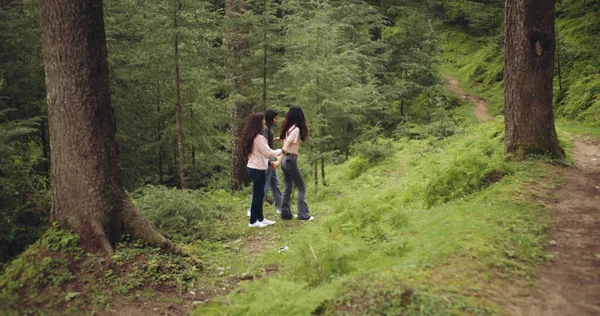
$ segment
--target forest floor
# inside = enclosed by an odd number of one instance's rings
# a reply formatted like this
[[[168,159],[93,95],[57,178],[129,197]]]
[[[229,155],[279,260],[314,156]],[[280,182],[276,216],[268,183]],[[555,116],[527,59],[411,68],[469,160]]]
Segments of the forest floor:
[[[547,250],[552,259],[539,267],[537,285],[532,289],[507,289],[506,293],[519,293],[509,295],[505,313],[512,315],[600,315],[600,140],[572,134],[570,140],[574,145],[569,154],[574,164],[569,167],[553,165],[549,166],[549,173],[557,174],[561,183],[551,191],[539,194],[539,198],[552,212],[552,225],[548,235],[549,244]],[[481,123],[493,118],[487,111],[486,101],[478,97],[468,95],[460,88],[458,80],[446,75],[447,82],[446,89],[462,98],[475,104],[474,114]],[[548,189],[537,188],[539,193]]]
[[[536,271],[537,281],[529,283],[517,281],[509,285],[502,283],[502,289],[497,289],[501,296],[500,303],[506,315],[600,315],[600,140],[573,135],[570,141],[575,145],[569,152],[574,164],[570,166],[548,164],[548,174],[557,175],[560,180],[559,185],[530,188],[533,196],[552,211],[552,225],[548,233],[549,246],[546,250],[551,259],[539,265]],[[239,280],[233,278],[218,287],[218,291],[199,288],[189,293],[160,293],[163,299],[141,302],[114,302],[115,308],[98,313],[104,315],[186,315],[197,305],[214,300],[227,294],[236,287]],[[268,251],[274,251],[285,242],[284,232],[261,231],[245,236],[241,250],[247,263]],[[476,104],[472,112],[481,124],[494,119],[488,112],[485,99],[467,94],[460,88],[458,80],[446,75],[447,82],[446,89],[467,101]],[[262,277],[269,276],[277,271],[277,267],[271,267],[263,272]]]

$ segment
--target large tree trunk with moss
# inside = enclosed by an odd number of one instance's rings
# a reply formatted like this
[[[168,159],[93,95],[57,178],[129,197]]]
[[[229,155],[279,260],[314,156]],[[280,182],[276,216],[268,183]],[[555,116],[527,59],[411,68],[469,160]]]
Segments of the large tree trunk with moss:
[[[53,219],[65,227],[73,229],[81,238],[81,244],[86,250],[111,255],[113,243],[118,242],[123,234],[128,234],[169,250],[177,249],[158,232],[139,213],[128,198],[123,188],[122,173],[117,160],[116,126],[114,110],[110,101],[107,54],[103,20],[102,0],[40,0],[40,11],[46,78],[51,158],[51,177],[53,202],[51,214]]]
[[[250,43],[245,37],[249,30],[241,21],[239,17],[244,0],[226,0],[225,4],[227,25],[228,24],[226,37],[228,53],[228,64],[230,76],[229,81],[232,87],[232,92],[229,97],[234,99],[234,106],[232,112],[232,136],[231,140],[232,152],[232,189],[236,190],[250,183],[249,178],[247,175],[247,158],[242,155],[239,143],[245,121],[252,111],[252,103],[247,99],[251,83],[250,72],[248,65],[248,59],[250,55]]]
[[[552,104],[553,92],[552,87],[555,52],[555,34],[554,17],[555,11],[554,0],[507,0],[505,15],[505,55],[504,59],[505,75],[505,106],[504,110],[505,120],[505,150],[515,158],[520,159],[529,154],[548,154],[559,157],[563,156],[563,152],[558,143],[554,122]]]

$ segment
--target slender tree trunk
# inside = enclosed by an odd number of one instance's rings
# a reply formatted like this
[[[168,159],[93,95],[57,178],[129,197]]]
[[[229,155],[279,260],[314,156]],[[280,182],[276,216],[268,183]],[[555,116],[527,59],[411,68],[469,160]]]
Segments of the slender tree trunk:
[[[319,186],[318,185],[318,159],[314,159],[314,179],[315,187]]]
[[[188,188],[185,180],[184,147],[184,141],[181,104],[180,97],[180,86],[179,63],[178,34],[177,16],[179,11],[181,8],[181,4],[180,0],[175,0],[175,9],[173,14],[174,38],[174,45],[175,79],[174,83],[175,95],[175,113],[176,117],[177,139],[178,143],[179,165],[179,175],[180,185],[182,189]]]
[[[349,158],[350,145],[351,139],[350,134],[352,131],[352,124],[350,123],[348,123],[346,129],[346,141],[345,156],[346,162]]]
[[[268,23],[267,4],[267,0],[263,0],[263,19],[264,23],[263,34],[263,81],[262,104],[262,110],[264,113],[267,109],[267,72],[268,68],[267,61],[267,29]]]
[[[321,174],[322,182],[323,186],[327,186],[327,183],[325,177],[325,158],[323,157],[321,157]]]
[[[226,0],[225,5],[226,19],[228,23],[228,28],[226,36],[228,53],[228,64],[230,76],[229,81],[232,86],[232,92],[230,96],[236,99],[232,112],[232,133],[231,137],[232,155],[232,189],[236,190],[250,183],[247,173],[247,158],[242,155],[239,143],[243,127],[246,119],[252,113],[252,105],[247,98],[249,92],[251,81],[246,59],[250,56],[250,45],[248,40],[243,36],[249,32],[247,26],[239,25],[239,19],[235,16],[241,12],[241,6],[246,2],[243,0]]]
[[[50,166],[49,161],[50,159],[48,151],[48,146],[47,141],[48,143],[47,137],[48,139],[47,133],[46,118],[42,117],[41,119],[40,130],[41,136],[40,134],[42,144],[41,144],[43,152],[43,156],[44,160],[43,162],[44,170],[44,175],[48,180],[50,177]]]
[[[557,40],[556,41],[556,51],[557,71],[559,88],[561,92],[564,92],[562,82],[561,67],[560,60],[560,56],[559,51],[560,43],[558,33],[556,35]]]
[[[195,147],[193,144],[191,148],[192,162],[192,189],[196,189],[197,187],[197,180],[196,161],[196,154]]]
[[[157,84],[158,97],[157,98],[157,107],[156,105],[157,112],[156,129],[157,127],[156,135],[157,133],[158,153],[158,162],[159,180],[159,184],[163,185],[164,181],[163,160],[164,156],[164,152],[162,146],[162,125],[160,119],[160,105],[161,101],[160,94],[160,81]]]
[[[400,108],[400,112],[401,116],[404,116],[404,100],[401,100]]]
[[[197,178],[196,159],[196,154],[195,147],[193,144],[191,147],[192,167],[192,189],[196,189],[197,187]],[[191,105],[190,106],[190,121],[194,123],[193,110],[193,109]]]
[[[117,160],[116,125],[114,109],[111,103],[109,89],[107,53],[104,29],[102,0],[41,0],[39,4],[46,78],[51,158],[52,208],[50,216],[62,226],[72,229],[79,235],[82,247],[89,251],[110,255],[113,251],[111,244],[119,241],[122,235],[126,233],[146,241],[150,244],[172,250],[177,249],[152,227],[148,221],[142,217],[130,201],[123,188],[122,173]]]
[[[505,75],[505,101],[504,105],[505,121],[505,151],[512,154],[515,159],[522,159],[528,154],[548,154],[559,157],[564,155],[562,150],[559,146],[555,129],[552,106],[553,92],[552,86],[555,51],[555,13],[554,0],[507,0],[505,14],[505,55],[504,59]]]
[[[323,186],[327,186],[327,184],[325,178],[325,157],[323,156],[325,151],[325,143],[324,139],[325,130],[323,126],[322,125],[319,129],[320,137],[321,137],[321,141],[319,145],[320,156],[321,166],[321,177]]]

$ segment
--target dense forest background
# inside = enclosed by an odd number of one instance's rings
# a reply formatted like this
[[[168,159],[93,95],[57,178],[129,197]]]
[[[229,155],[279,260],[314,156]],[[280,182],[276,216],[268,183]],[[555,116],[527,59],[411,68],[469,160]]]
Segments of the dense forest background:
[[[275,108],[283,117],[289,104],[300,105],[307,115],[312,137],[303,150],[302,170],[313,187],[327,186],[326,166],[341,163],[356,156],[354,171],[383,158],[394,140],[419,139],[443,139],[461,131],[464,119],[452,113],[463,101],[444,92],[445,74],[452,74],[468,80],[488,102],[492,115],[501,115],[503,106],[503,25],[504,1],[423,0],[419,1],[384,0],[306,1],[245,1],[239,11],[226,15],[224,1],[107,0],[104,4],[110,69],[111,92],[117,115],[117,140],[126,189],[139,200],[137,206],[159,228],[178,224],[165,222],[160,208],[146,207],[173,194],[169,188],[181,188],[178,166],[183,162],[186,187],[196,191],[200,200],[204,192],[230,191],[232,186],[232,126],[239,123],[232,115],[240,102],[251,105],[253,111]],[[37,0],[0,0],[0,262],[8,262],[41,236],[49,225],[50,195],[49,171],[50,167],[45,85]],[[555,73],[554,106],[556,118],[583,121],[598,127],[600,119],[600,2],[565,0],[557,3],[557,49]],[[235,30],[248,47],[239,55],[230,54],[225,39]],[[178,147],[175,99],[180,99],[183,155]],[[211,229],[203,226],[188,238],[208,238]],[[234,83],[236,76],[248,79],[243,87]]]

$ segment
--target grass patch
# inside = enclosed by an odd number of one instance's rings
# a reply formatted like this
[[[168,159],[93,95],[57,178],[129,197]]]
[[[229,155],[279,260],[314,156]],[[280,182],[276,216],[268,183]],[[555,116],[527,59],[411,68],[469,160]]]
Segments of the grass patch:
[[[502,151],[502,136],[500,123],[487,123],[446,139],[402,140],[395,145],[396,153],[375,164],[360,167],[361,171],[353,180],[348,177],[356,170],[356,159],[328,169],[328,187],[313,188],[309,193],[309,204],[318,221],[310,223],[283,222],[278,224],[269,232],[278,242],[263,255],[256,257],[252,267],[278,267],[276,276],[243,286],[225,298],[198,309],[197,314],[228,314],[235,315],[259,313],[306,315],[317,313],[417,314],[436,315],[464,313],[500,313],[498,294],[486,286],[491,281],[513,280],[527,284],[533,277],[533,266],[544,260],[543,247],[549,212],[539,203],[530,200],[526,184],[543,171],[542,163],[537,161],[514,163],[507,160]],[[284,243],[290,249],[280,254],[275,249]]]

